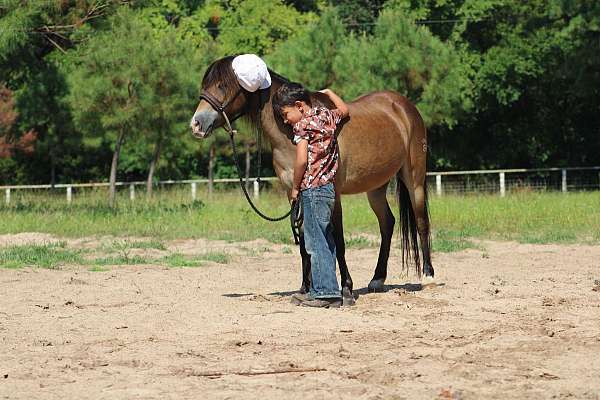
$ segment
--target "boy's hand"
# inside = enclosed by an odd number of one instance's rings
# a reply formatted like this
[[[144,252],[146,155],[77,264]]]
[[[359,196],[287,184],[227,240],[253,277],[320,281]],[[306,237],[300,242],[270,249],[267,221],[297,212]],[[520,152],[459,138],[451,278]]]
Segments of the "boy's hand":
[[[297,201],[299,194],[299,190],[297,188],[293,188],[291,192],[291,197],[292,202]]]
[[[348,117],[349,113],[348,108],[345,102],[336,94],[332,91],[330,89],[326,88],[327,89],[320,90],[320,92],[328,96],[342,116],[342,118],[344,118]]]

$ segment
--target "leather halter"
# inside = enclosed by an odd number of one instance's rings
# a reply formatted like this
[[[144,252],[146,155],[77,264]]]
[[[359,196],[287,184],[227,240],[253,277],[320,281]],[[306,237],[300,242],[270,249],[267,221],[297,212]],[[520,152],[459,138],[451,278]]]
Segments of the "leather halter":
[[[226,114],[225,110],[230,103],[231,103],[242,93],[243,89],[239,86],[238,90],[234,96],[228,100],[227,100],[222,103],[217,99],[209,92],[203,90],[199,96],[200,100],[204,100],[210,104],[212,108],[216,111],[222,116],[225,121],[226,125],[225,129],[229,132],[234,132],[231,126],[231,122],[238,118],[241,114],[230,120]]]

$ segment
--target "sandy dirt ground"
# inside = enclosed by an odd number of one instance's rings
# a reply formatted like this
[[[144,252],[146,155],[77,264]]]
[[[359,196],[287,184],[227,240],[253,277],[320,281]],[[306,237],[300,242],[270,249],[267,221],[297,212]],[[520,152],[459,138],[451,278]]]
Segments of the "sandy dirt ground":
[[[483,399],[600,399],[600,281],[600,246],[566,245],[527,245],[508,242],[480,242],[481,249],[434,255],[436,283],[425,286],[401,274],[397,249],[390,261],[390,272],[385,293],[369,294],[365,292],[377,258],[377,249],[349,249],[347,256],[359,297],[355,307],[328,310],[297,307],[289,303],[289,295],[300,285],[299,260],[296,249],[262,242],[231,243],[191,240],[167,242],[168,250],[192,254],[210,249],[229,252],[233,258],[227,265],[212,263],[196,268],[166,268],[152,265],[115,267],[105,272],[90,272],[86,266],[65,266],[57,270],[38,269],[0,270],[0,399]],[[0,246],[11,243],[48,242],[56,238],[39,234],[0,236]],[[93,247],[100,239],[67,240],[69,247]]]

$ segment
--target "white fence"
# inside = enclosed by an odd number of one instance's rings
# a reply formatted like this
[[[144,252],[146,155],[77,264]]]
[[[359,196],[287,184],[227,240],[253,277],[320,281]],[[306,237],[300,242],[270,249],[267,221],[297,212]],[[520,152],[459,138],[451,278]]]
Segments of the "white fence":
[[[505,196],[508,191],[530,190],[559,191],[563,192],[589,190],[600,190],[600,167],[549,168],[527,169],[484,170],[439,172],[428,173],[429,188],[435,187],[435,194],[440,195],[447,193],[461,193],[478,192],[497,193],[501,196]]]
[[[600,166],[594,167],[524,169],[486,170],[435,172],[427,173],[430,190],[435,189],[435,194],[441,196],[445,193],[467,193],[472,192],[497,193],[501,196],[505,196],[507,191],[522,190],[544,190],[568,192],[574,190],[600,190]],[[14,185],[0,186],[0,190],[5,191],[5,204],[10,205],[12,191],[31,189],[65,189],[67,203],[72,203],[73,193],[73,188],[88,188],[109,187],[109,182],[96,183],[27,185]],[[161,181],[157,185],[190,185],[190,195],[192,200],[197,200],[197,188],[199,184],[205,184],[212,188],[211,182],[207,179],[197,179],[199,180]],[[146,182],[139,181],[135,182],[116,182],[118,187],[129,187],[129,199],[134,202],[136,195],[136,186],[146,186]],[[239,182],[237,178],[214,179],[213,183],[217,184],[221,183],[230,184]],[[260,189],[258,183],[253,178],[248,182],[253,182],[253,196],[258,198]],[[269,182],[277,182],[277,177],[263,177],[260,181]]]

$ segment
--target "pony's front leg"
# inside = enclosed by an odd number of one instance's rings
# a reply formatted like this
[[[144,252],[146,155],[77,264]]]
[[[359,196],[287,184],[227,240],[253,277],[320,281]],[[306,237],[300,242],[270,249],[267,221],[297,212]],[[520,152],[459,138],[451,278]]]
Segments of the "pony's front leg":
[[[336,247],[336,258],[338,262],[340,272],[343,304],[346,305],[353,305],[355,302],[352,291],[353,289],[353,283],[347,265],[345,258],[345,244],[343,228],[343,217],[341,200],[340,195],[336,193],[336,198],[332,217],[332,221],[334,229],[334,239]]]
[[[306,251],[304,235],[301,229],[299,236],[299,243],[300,251],[302,266],[302,284],[299,290],[299,292],[304,294],[310,292],[311,278],[311,263],[310,254]]]

